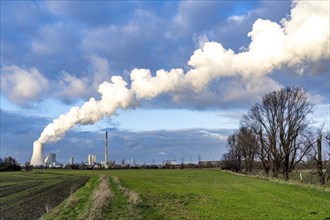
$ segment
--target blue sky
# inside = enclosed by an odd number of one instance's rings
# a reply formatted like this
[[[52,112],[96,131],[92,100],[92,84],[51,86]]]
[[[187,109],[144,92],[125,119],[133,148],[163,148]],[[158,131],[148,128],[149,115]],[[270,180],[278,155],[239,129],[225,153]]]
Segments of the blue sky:
[[[313,14],[305,15],[301,5],[287,1],[133,1],[126,2],[89,1],[1,1],[1,46],[0,50],[1,74],[1,157],[13,156],[21,162],[30,160],[33,143],[48,124],[74,106],[81,106],[92,97],[99,101],[98,86],[104,81],[111,82],[113,76],[120,76],[134,92],[133,98],[125,109],[121,108],[92,125],[76,125],[58,142],[45,144],[45,153],[56,152],[58,160],[66,162],[73,155],[77,161],[86,161],[89,153],[95,153],[98,161],[103,160],[104,130],[110,130],[109,158],[117,161],[134,159],[141,163],[161,162],[168,159],[196,161],[199,155],[206,160],[219,159],[225,151],[226,138],[233,130],[238,128],[241,116],[266,93],[287,86],[300,86],[306,89],[316,106],[313,120],[317,122],[329,120],[329,49],[325,48],[321,54],[310,49],[330,44],[300,28],[292,21],[290,27],[283,19],[310,19]],[[250,50],[252,58],[259,51],[257,41],[258,28],[267,26],[271,23],[275,31],[278,24],[287,35],[299,33],[301,38],[292,40],[289,36],[287,41],[293,44],[301,41],[309,48],[285,49],[298,59],[272,58],[272,68],[256,66],[265,61],[253,65],[242,63],[242,69],[225,64],[237,58],[237,54]],[[179,68],[188,76],[191,69],[196,70],[201,78],[184,81],[163,81],[156,78],[153,96],[140,92],[146,88],[135,89],[131,73],[134,68],[149,69],[152,77],[156,77],[156,71],[162,69],[169,72],[172,68]],[[222,65],[204,59],[203,53],[207,53],[205,45],[209,42],[217,42],[209,45],[217,48],[221,44],[229,58]],[[269,50],[277,50],[266,40],[261,52],[267,54]],[[314,14],[329,15],[329,6],[321,14],[315,6]],[[312,38],[316,40],[309,45],[305,41],[305,31],[307,41]],[[317,26],[311,32],[318,33]],[[202,55],[196,53],[203,48]],[[297,13],[291,15],[293,8]],[[235,55],[230,55],[229,48]],[[325,32],[329,37],[329,29]],[[200,83],[207,79],[206,84]]]

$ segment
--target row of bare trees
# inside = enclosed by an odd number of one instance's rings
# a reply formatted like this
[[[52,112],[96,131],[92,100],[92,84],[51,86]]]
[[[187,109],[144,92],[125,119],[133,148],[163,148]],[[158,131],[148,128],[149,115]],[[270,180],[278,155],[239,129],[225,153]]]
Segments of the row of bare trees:
[[[227,153],[223,155],[223,159],[227,167],[237,172],[241,170],[242,161],[244,161],[245,172],[251,173],[254,168],[255,160],[260,164],[266,176],[272,175],[276,178],[280,172],[284,175],[285,180],[289,180],[289,175],[302,160],[312,153],[314,149],[321,148],[315,153],[314,158],[323,164],[322,151],[322,131],[314,132],[311,126],[312,123],[308,117],[313,110],[314,106],[308,99],[307,93],[302,88],[285,88],[278,91],[271,92],[263,97],[261,102],[254,105],[243,118],[240,124],[240,128],[228,137]],[[323,176],[324,174],[323,169],[321,169]]]

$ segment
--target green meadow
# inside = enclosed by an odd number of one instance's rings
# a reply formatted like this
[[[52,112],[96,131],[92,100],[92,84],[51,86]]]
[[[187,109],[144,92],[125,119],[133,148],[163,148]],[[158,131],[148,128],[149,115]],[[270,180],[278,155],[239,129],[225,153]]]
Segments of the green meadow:
[[[46,183],[49,175],[49,186],[60,187],[62,182],[67,184],[88,178],[88,182],[76,191],[71,190],[67,198],[54,208],[45,210],[42,219],[325,219],[330,218],[330,193],[327,189],[314,186],[286,183],[282,181],[264,179],[237,175],[214,169],[162,169],[158,170],[87,170],[81,171],[77,170],[51,170],[26,172],[7,174],[1,173],[1,193],[4,187],[11,186],[2,182],[13,177],[17,178],[16,185],[20,185],[18,176],[32,176],[37,184],[39,175]],[[1,195],[1,203],[16,203],[10,197],[18,199],[26,195],[25,191],[31,188]],[[39,209],[46,206],[50,200],[43,195],[44,201],[40,207],[31,207],[27,210]],[[63,178],[57,178],[57,184],[51,184],[52,178],[57,175]],[[22,209],[11,205],[11,209]],[[16,184],[11,182],[12,187]],[[39,192],[34,189],[35,194]]]

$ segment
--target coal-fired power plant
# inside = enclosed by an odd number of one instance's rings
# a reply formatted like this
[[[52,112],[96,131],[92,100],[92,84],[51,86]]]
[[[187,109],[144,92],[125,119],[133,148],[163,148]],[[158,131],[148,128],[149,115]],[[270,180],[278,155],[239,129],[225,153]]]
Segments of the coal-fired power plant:
[[[38,140],[41,143],[55,142],[64,137],[66,132],[78,125],[94,124],[106,117],[110,117],[120,109],[135,108],[138,104],[164,94],[168,94],[171,101],[167,104],[175,103],[182,107],[188,104],[197,107],[205,101],[199,98],[206,92],[212,91],[213,86],[209,87],[213,81],[218,81],[223,78],[242,79],[249,79],[246,86],[238,84],[229,84],[224,87],[224,95],[228,92],[228,97],[219,96],[220,100],[224,98],[226,102],[231,103],[245,97],[251,97],[247,94],[257,94],[268,91],[281,89],[282,85],[266,75],[283,67],[294,67],[301,74],[305,73],[303,61],[314,63],[318,60],[324,61],[330,57],[329,42],[329,3],[325,1],[318,2],[314,1],[294,1],[290,16],[283,18],[279,24],[270,20],[258,19],[252,24],[252,29],[247,36],[251,39],[248,48],[236,52],[229,48],[227,49],[220,43],[212,41],[201,42],[200,47],[194,51],[187,63],[187,68],[174,68],[170,70],[158,69],[155,74],[149,69],[134,68],[130,73],[130,81],[126,82],[123,76],[112,76],[110,82],[104,81],[98,87],[99,99],[93,97],[89,99],[79,107],[73,107],[66,113],[61,115],[45,127]],[[227,89],[231,86],[239,86],[235,92]],[[188,102],[176,103],[181,100],[192,100]],[[39,159],[32,162],[42,162]],[[42,148],[39,144],[37,148]]]
[[[34,166],[44,165],[44,144],[37,141],[36,140],[33,144],[33,150],[32,157],[30,161],[30,164]]]

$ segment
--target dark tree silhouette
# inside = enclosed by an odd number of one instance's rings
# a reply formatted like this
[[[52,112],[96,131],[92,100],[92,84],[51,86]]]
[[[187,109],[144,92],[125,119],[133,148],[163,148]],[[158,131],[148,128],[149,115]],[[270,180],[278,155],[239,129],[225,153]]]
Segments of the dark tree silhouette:
[[[252,128],[245,127],[241,127],[237,134],[237,141],[238,141],[237,145],[240,149],[241,154],[244,159],[244,163],[245,171],[248,173],[252,173],[253,168],[254,160],[255,159],[258,147],[257,137]]]
[[[17,163],[15,159],[10,156],[8,157],[7,157],[2,160],[0,160],[0,171],[20,171],[21,169],[20,165]]]
[[[249,126],[251,126],[259,136],[260,147],[259,151],[259,155],[265,166],[271,165],[275,177],[276,177],[281,168],[285,179],[289,180],[289,174],[308,152],[312,145],[312,143],[309,138],[310,134],[308,128],[309,123],[306,117],[313,111],[313,106],[308,100],[307,94],[302,88],[286,88],[279,91],[272,92],[264,96],[261,103],[255,104],[244,118],[244,123]]]
[[[224,163],[225,163],[223,168],[226,169],[233,170],[231,171],[239,172],[241,169],[242,152],[238,145],[238,136],[236,132],[235,134],[228,136],[227,141],[227,148],[228,152],[225,154],[223,156]]]

